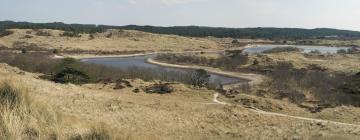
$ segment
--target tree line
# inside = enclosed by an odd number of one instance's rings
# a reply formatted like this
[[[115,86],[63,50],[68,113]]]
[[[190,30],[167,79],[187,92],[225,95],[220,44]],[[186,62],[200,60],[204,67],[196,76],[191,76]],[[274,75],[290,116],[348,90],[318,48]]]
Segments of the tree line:
[[[193,26],[178,26],[168,27],[146,26],[129,25],[125,26],[112,26],[106,25],[84,24],[67,24],[59,22],[47,23],[14,22],[12,21],[0,21],[0,32],[4,32],[6,28],[7,29],[19,28],[20,29],[54,29],[67,31],[77,33],[94,33],[103,32],[109,29],[118,29],[135,30],[153,33],[164,34],[168,34],[184,36],[193,37],[205,37],[209,36],[218,37],[245,38],[250,38],[273,39],[271,40],[278,39],[294,40],[301,39],[320,39],[324,38],[347,39],[360,39],[360,32],[355,31],[343,30],[332,29],[326,28],[308,29],[292,28],[229,28],[211,27]]]

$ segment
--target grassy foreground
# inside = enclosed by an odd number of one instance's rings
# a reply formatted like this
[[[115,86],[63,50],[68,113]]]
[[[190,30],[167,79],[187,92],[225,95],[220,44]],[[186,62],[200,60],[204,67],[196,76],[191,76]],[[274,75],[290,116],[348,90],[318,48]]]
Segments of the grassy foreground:
[[[0,64],[0,78],[2,95],[7,95],[1,97],[1,110],[0,139],[278,139],[282,138],[289,139],[297,138],[304,139],[334,139],[338,138],[347,139],[355,139],[359,137],[360,128],[345,126],[337,126],[333,124],[325,124],[308,121],[272,116],[260,115],[243,108],[214,104],[212,100],[214,92],[206,89],[194,89],[182,84],[174,84],[175,93],[165,95],[138,93],[133,93],[133,88],[143,87],[153,83],[140,80],[131,80],[132,88],[126,88],[119,90],[113,90],[112,85],[90,84],[80,86],[59,84],[39,79],[39,74],[27,73],[4,64]],[[230,101],[220,96],[220,101]]]

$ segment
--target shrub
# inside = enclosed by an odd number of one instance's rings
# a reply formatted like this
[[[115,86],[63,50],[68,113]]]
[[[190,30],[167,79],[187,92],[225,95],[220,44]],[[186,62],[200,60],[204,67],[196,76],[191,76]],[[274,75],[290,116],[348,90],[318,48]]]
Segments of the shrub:
[[[89,37],[90,40],[94,39],[96,37],[92,34],[90,34]]]
[[[83,138],[85,140],[111,140],[110,132],[107,130],[103,128],[92,128],[90,132],[90,133],[84,135]]]
[[[73,67],[65,67],[64,69],[59,72],[54,76],[54,82],[65,83],[82,84],[90,82],[90,78],[89,75],[82,71]]]
[[[114,35],[111,33],[110,33],[106,35],[106,38],[110,38]]]
[[[267,50],[263,51],[263,53],[273,53],[288,52],[297,52],[301,51],[301,49],[294,47],[277,47]]]
[[[150,86],[146,87],[144,91],[147,93],[151,93],[164,94],[172,93],[174,90],[170,85],[170,83],[161,83],[157,84],[154,84]]]
[[[61,34],[61,36],[72,37],[80,37],[82,36],[78,33],[69,31],[65,31],[65,32]]]
[[[339,54],[344,54],[348,53],[348,51],[344,49],[341,49],[336,52]]]
[[[259,63],[260,62],[256,59],[254,59],[253,64],[254,65],[258,65]]]
[[[194,71],[191,76],[191,84],[195,87],[200,87],[198,88],[204,87],[208,85],[210,80],[210,76],[206,70],[202,69],[197,69],[199,70]]]
[[[58,54],[59,52],[59,50],[57,49],[55,49],[51,52],[54,54]]]
[[[322,53],[318,50],[313,50],[308,53],[312,54],[320,54]]]
[[[309,70],[314,70],[321,71],[325,71],[328,69],[325,67],[323,67],[319,65],[315,64],[309,64],[308,67]]]
[[[232,42],[232,44],[239,44],[240,42],[236,39],[235,38]]]
[[[341,49],[336,52],[339,54],[354,54],[359,52],[359,51],[356,47],[352,47],[348,49]]]
[[[129,81],[121,79],[117,79],[119,80],[116,80],[116,83],[114,89],[122,89],[126,87],[133,87]]]
[[[340,86],[339,89],[343,92],[347,94],[358,95],[360,95],[360,72],[352,76],[346,81],[344,85]]]
[[[331,104],[331,106],[338,105],[352,105],[356,106],[360,105],[360,102],[356,101],[359,97],[352,96],[354,92],[355,87],[351,85],[356,85],[356,83],[346,82],[347,81],[355,81],[354,79],[348,80],[349,79],[346,75],[339,73],[328,73],[330,72],[315,69],[311,70],[303,69],[297,69],[293,68],[291,64],[284,63],[280,63],[273,67],[270,73],[266,75],[271,79],[267,83],[266,87],[270,87],[269,93],[274,93],[276,98],[287,98],[291,101],[298,104],[302,103],[305,99],[304,93],[305,91],[313,96],[316,102],[313,102],[319,105],[327,104]],[[343,93],[349,93],[348,95]],[[339,87],[341,87],[339,91]]]
[[[34,37],[30,35],[26,35],[21,38],[27,39],[32,38]]]
[[[49,32],[45,31],[38,30],[36,33],[37,36],[51,36],[51,34]]]
[[[22,48],[21,51],[23,54],[27,53],[27,49],[26,48]]]
[[[17,106],[23,101],[23,97],[20,91],[19,90],[14,88],[7,83],[4,83],[0,85],[0,105],[4,107],[6,106],[12,108],[16,107]]]
[[[3,37],[10,35],[14,33],[13,31],[5,30],[0,30],[0,38]]]
[[[139,93],[140,91],[140,89],[138,88],[136,88],[132,91],[135,93]]]
[[[24,42],[19,41],[15,41],[17,42],[14,42],[12,46],[14,47],[12,48],[16,48],[14,49],[20,50],[25,48],[29,50],[38,51],[46,51],[47,49],[39,47],[37,44]]]

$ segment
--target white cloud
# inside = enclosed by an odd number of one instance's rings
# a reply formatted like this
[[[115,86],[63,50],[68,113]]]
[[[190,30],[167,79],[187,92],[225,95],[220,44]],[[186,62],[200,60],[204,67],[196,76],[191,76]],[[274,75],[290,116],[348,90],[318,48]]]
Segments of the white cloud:
[[[197,2],[201,2],[206,1],[208,0],[128,0],[129,3],[134,4],[163,4],[167,5],[182,4],[192,3]]]

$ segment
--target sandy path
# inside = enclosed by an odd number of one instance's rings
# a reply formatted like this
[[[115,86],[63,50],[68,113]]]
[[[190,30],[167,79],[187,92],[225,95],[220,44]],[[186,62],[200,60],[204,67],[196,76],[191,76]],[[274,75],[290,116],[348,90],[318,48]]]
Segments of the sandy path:
[[[275,116],[291,118],[308,121],[313,121],[313,122],[326,124],[327,123],[338,125],[349,126],[360,128],[360,125],[347,123],[338,122],[334,121],[318,119],[303,117],[298,116],[294,116],[278,113],[264,111],[255,107],[249,106],[250,107],[246,107],[241,105],[236,105],[236,106],[247,109],[247,110],[263,115]],[[220,95],[219,93],[215,93],[214,95],[213,102],[217,104],[224,105],[232,105],[229,103],[223,102],[218,100],[219,95]]]

